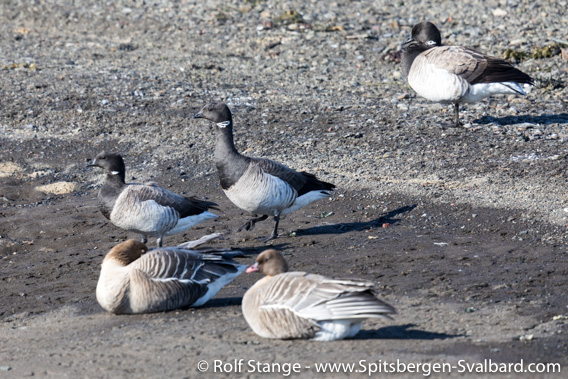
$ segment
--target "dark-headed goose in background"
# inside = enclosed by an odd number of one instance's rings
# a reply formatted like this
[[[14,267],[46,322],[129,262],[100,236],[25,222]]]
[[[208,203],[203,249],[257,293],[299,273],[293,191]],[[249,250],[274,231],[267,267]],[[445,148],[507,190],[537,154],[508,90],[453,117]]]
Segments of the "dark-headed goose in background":
[[[360,329],[362,321],[368,318],[389,318],[388,314],[396,313],[394,308],[376,297],[374,283],[360,280],[335,280],[318,275],[301,272],[288,272],[288,266],[281,254],[271,248],[263,252],[257,258],[255,264],[247,269],[247,273],[258,271],[266,275],[252,286],[245,294],[242,301],[242,308],[245,319],[254,332],[263,338],[288,339],[308,339],[327,341],[353,337]]]
[[[158,248],[162,245],[162,238],[166,235],[172,235],[185,232],[193,226],[207,220],[219,217],[207,210],[211,208],[217,209],[215,203],[201,200],[176,194],[153,183],[141,184],[125,184],[125,166],[122,158],[119,154],[102,152],[87,166],[96,166],[105,170],[106,174],[104,182],[98,193],[101,213],[115,225],[123,229],[141,234],[143,243],[147,242],[148,235],[156,235]]]
[[[454,126],[459,126],[459,103],[474,103],[494,94],[517,94],[526,95],[522,85],[527,84],[533,85],[533,80],[526,74],[515,68],[508,62],[500,58],[488,56],[474,50],[459,46],[442,46],[440,31],[434,24],[424,21],[413,26],[411,37],[403,45],[401,60],[402,68],[408,80],[409,84],[417,94],[431,101],[443,103],[453,103],[455,108]]]
[[[223,287],[239,275],[246,267],[229,258],[224,257],[224,253],[202,253],[181,247],[169,247],[150,250],[141,241],[129,240],[113,247],[107,254],[102,263],[100,275],[96,290],[96,299],[104,310],[116,314],[130,314],[166,311],[185,307],[202,305],[210,299]]]
[[[217,128],[215,150],[214,156],[222,189],[230,200],[238,207],[249,212],[262,215],[251,219],[238,230],[252,230],[256,222],[264,220],[270,216],[274,216],[275,224],[272,234],[263,240],[277,239],[280,216],[291,213],[314,201],[329,197],[335,186],[317,179],[313,174],[296,171],[284,165],[268,159],[248,157],[240,154],[235,147],[233,140],[233,123],[231,111],[225,103],[213,103],[205,106],[193,118],[204,118],[215,123]]]

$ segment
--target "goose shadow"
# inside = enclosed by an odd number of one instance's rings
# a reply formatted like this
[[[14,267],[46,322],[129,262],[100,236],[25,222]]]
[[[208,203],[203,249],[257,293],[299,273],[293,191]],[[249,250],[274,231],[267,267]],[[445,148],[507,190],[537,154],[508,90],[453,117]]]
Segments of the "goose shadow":
[[[568,123],[568,113],[563,113],[559,114],[543,114],[538,116],[532,115],[509,116],[501,117],[484,116],[472,122],[479,124],[490,124],[492,123],[500,125],[505,125],[520,124],[525,123],[546,125],[555,123],[566,124]]]
[[[219,308],[227,307],[232,306],[240,306],[242,302],[242,296],[236,296],[238,297],[233,297],[215,298],[211,299],[201,306],[197,307],[198,309]],[[191,310],[191,307],[186,308]]]
[[[352,339],[378,339],[409,340],[434,340],[439,339],[441,340],[465,336],[460,334],[452,334],[432,332],[416,329],[412,329],[417,325],[413,324],[407,324],[403,325],[388,326],[374,330],[367,330],[363,329]]]
[[[358,231],[380,226],[385,223],[394,224],[398,223],[400,219],[396,217],[405,213],[409,212],[415,208],[418,204],[412,204],[410,205],[404,206],[388,212],[376,219],[366,222],[339,223],[335,224],[323,225],[303,229],[299,229],[295,232],[297,236],[301,236],[321,234],[341,234],[353,231]]]

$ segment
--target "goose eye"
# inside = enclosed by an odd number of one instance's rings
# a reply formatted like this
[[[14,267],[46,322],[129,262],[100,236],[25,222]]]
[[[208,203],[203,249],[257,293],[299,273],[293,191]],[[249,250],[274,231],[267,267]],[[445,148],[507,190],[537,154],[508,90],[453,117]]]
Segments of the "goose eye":
[[[425,43],[428,45],[436,45],[436,42],[432,40],[428,41]]]

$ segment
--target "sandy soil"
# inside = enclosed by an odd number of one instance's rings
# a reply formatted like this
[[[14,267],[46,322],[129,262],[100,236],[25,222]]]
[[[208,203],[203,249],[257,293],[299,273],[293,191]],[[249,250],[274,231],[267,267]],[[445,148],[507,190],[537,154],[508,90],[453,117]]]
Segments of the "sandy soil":
[[[422,377],[426,368],[448,363],[452,372],[431,377],[496,377],[475,364],[491,361],[496,364],[556,363],[568,371],[568,281],[566,159],[568,155],[567,64],[558,51],[550,57],[525,59],[518,66],[535,78],[537,85],[526,98],[498,97],[463,108],[464,128],[451,128],[451,109],[417,98],[401,76],[396,54],[414,22],[425,17],[438,24],[447,43],[468,45],[498,56],[509,47],[528,54],[554,43],[552,38],[566,40],[566,2],[469,2],[458,7],[451,2],[378,2],[168,1],[73,2],[69,1],[2,1],[0,13],[0,111],[0,377],[90,377],[191,378],[201,376],[199,361],[207,362],[209,375],[230,371],[246,377],[283,377],[295,362],[302,377],[346,377],[348,373],[318,374],[316,363],[355,363],[358,376],[385,375],[384,363],[425,364],[419,373],[390,373],[394,377]],[[103,255],[115,244],[135,236],[110,225],[97,208],[96,194],[102,178],[100,171],[85,168],[85,163],[103,149],[120,151],[125,156],[128,182],[155,181],[177,192],[202,196],[221,205],[220,218],[198,226],[184,235],[165,237],[170,246],[214,232],[226,233],[215,245],[242,249],[248,256],[237,260],[248,265],[265,246],[256,237],[269,235],[272,222],[259,223],[253,232],[235,233],[248,215],[230,204],[220,189],[212,161],[213,130],[207,122],[190,117],[208,100],[228,101],[235,114],[237,147],[248,154],[273,158],[298,169],[308,170],[339,187],[333,198],[310,205],[281,221],[281,237],[270,244],[283,252],[294,270],[375,280],[383,298],[399,311],[392,321],[367,322],[356,339],[326,343],[264,340],[252,333],[241,315],[240,298],[259,276],[242,274],[204,307],[149,315],[115,316],[103,312],[93,295]],[[564,377],[566,373],[520,374],[518,365],[499,377]]]

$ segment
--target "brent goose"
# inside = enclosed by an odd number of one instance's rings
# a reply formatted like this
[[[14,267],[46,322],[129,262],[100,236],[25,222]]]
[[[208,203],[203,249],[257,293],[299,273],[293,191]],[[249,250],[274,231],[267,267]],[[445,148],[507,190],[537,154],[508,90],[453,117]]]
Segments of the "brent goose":
[[[459,126],[459,103],[474,103],[494,94],[519,94],[526,95],[521,84],[533,84],[531,77],[514,67],[508,62],[500,58],[488,56],[474,50],[459,46],[442,46],[440,32],[436,26],[429,22],[423,21],[413,26],[411,36],[403,45],[401,60],[402,68],[408,80],[409,85],[415,90],[417,94],[431,101],[443,103],[453,103],[455,107],[455,126]]]
[[[290,339],[309,339],[321,341],[327,341],[353,337],[360,330],[362,321],[368,318],[391,318],[387,316],[396,312],[394,308],[376,297],[375,287],[372,282],[357,280],[335,280],[318,275],[301,272],[288,272],[288,266],[281,254],[272,249],[262,252],[257,258],[255,264],[247,269],[247,273],[258,271],[267,275],[254,284],[245,294],[242,301],[242,308],[245,319],[254,332],[263,338]]]
[[[317,179],[313,174],[296,171],[284,165],[268,159],[243,156],[236,150],[233,140],[233,123],[231,111],[225,103],[213,103],[205,106],[193,118],[206,118],[215,123],[217,128],[215,150],[214,156],[222,189],[230,200],[239,208],[263,216],[250,218],[238,231],[244,230],[252,230],[256,222],[264,220],[274,215],[275,225],[271,235],[263,240],[266,241],[277,238],[280,216],[291,213],[317,200],[331,196],[331,192],[336,186]]]
[[[225,256],[223,252],[216,254],[214,249],[205,254],[180,247],[157,248],[149,251],[144,243],[134,240],[129,240],[113,247],[107,254],[102,263],[100,275],[96,290],[97,301],[106,311],[116,314],[128,314],[158,312],[193,306],[200,306],[209,300],[223,287],[239,275],[246,267]]]
[[[162,246],[162,239],[164,235],[172,235],[185,232],[193,226],[207,220],[217,218],[215,214],[208,212],[208,209],[216,209],[216,203],[200,200],[194,197],[186,197],[172,192],[159,186],[152,182],[144,184],[125,183],[125,166],[121,154],[102,152],[87,166],[96,166],[102,168],[106,171],[106,176],[98,195],[101,213],[115,225],[123,229],[141,234],[143,243],[147,242],[148,235],[152,234],[156,236],[158,248]]]

